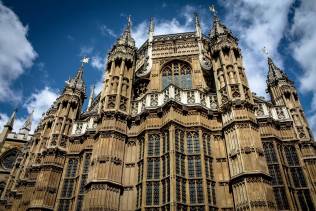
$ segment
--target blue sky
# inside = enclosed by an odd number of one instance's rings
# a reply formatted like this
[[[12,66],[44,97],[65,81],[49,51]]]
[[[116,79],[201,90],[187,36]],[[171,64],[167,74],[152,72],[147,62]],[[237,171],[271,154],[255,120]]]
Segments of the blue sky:
[[[238,38],[243,53],[248,79],[251,87],[258,95],[265,96],[267,67],[265,55],[260,50],[266,45],[270,55],[278,65],[284,69],[291,79],[295,81],[307,116],[314,131],[316,131],[316,69],[316,21],[316,4],[311,0],[306,0],[302,2],[293,0],[273,0],[259,1],[253,0],[219,1],[189,1],[185,0],[169,1],[125,1],[121,0],[113,1],[63,1],[52,0],[38,1],[0,0],[0,129],[15,107],[19,108],[16,128],[20,127],[29,112],[35,108],[34,117],[35,123],[39,121],[41,115],[48,107],[62,89],[65,81],[76,72],[82,56],[86,55],[92,58],[89,64],[85,68],[84,74],[88,89],[93,82],[100,89],[106,54],[122,31],[126,24],[127,15],[131,15],[133,24],[133,35],[139,47],[146,38],[149,18],[154,17],[156,26],[154,34],[163,34],[190,31],[194,31],[193,13],[198,12],[201,18],[203,30],[206,35],[210,29],[212,20],[207,8],[211,4],[215,4],[222,20],[233,32]]]

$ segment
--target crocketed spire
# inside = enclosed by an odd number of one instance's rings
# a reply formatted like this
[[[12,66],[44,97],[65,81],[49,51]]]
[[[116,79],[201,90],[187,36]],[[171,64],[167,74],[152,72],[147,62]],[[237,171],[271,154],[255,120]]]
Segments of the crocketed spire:
[[[195,19],[195,29],[197,37],[202,38],[202,32],[200,22],[199,17],[197,13],[194,13]]]
[[[217,37],[221,35],[228,35],[236,39],[233,35],[231,31],[221,22],[217,14],[217,10],[216,12],[214,5],[213,5],[209,7],[209,8],[213,16],[213,24],[212,28],[209,33],[209,37],[212,38],[213,38]]]
[[[76,90],[84,94],[85,94],[86,89],[85,87],[85,83],[83,79],[83,70],[84,63],[87,63],[89,58],[85,57],[82,60],[82,62],[75,76],[72,78],[66,81],[66,87],[64,88],[70,88],[74,90]]]
[[[287,76],[280,68],[275,65],[270,57],[268,57],[268,64],[269,68],[268,75],[268,83],[271,83],[279,80],[283,80],[290,81]]]
[[[128,19],[128,23],[123,33],[119,39],[117,40],[117,44],[120,45],[127,45],[133,47],[135,47],[135,40],[132,38],[131,33],[131,18],[129,15]]]
[[[11,129],[12,129],[16,118],[16,111],[18,110],[15,109],[11,116],[8,120],[6,124],[3,126],[8,127]]]

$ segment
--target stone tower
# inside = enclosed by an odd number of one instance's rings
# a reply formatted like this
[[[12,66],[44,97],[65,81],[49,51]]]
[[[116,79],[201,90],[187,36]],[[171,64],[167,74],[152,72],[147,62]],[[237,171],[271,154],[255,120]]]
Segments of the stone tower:
[[[92,150],[90,172],[88,178],[87,191],[83,206],[85,210],[115,210],[119,209],[120,201],[120,195],[123,189],[122,181],[124,160],[125,143],[127,139],[127,121],[130,110],[132,87],[134,74],[135,58],[136,49],[134,40],[131,36],[131,21],[129,16],[127,26],[120,38],[117,41],[108,55],[108,63],[106,67],[107,74],[105,80],[103,89],[101,93],[99,108],[99,117],[97,129],[97,138]]]
[[[83,80],[83,62],[74,77],[68,80],[61,95],[56,100],[42,121],[38,129],[35,133],[35,145],[39,144],[41,148],[37,150],[33,149],[38,153],[35,159],[35,165],[32,165],[29,174],[36,174],[36,181],[32,184],[34,185],[33,194],[26,193],[23,197],[29,197],[29,210],[38,210],[53,209],[55,205],[61,179],[63,172],[67,150],[67,145],[73,122],[77,119],[80,113],[85,95],[85,83]]]
[[[268,89],[271,96],[271,101],[252,93],[248,84],[241,51],[238,46],[238,40],[219,18],[213,7],[213,25],[208,36],[203,34],[198,15],[195,15],[195,31],[155,36],[154,20],[150,20],[147,40],[137,49],[131,34],[131,24],[130,17],[124,31],[114,44],[108,55],[102,91],[95,96],[92,88],[87,109],[81,111],[85,93],[85,87],[82,78],[83,66],[80,67],[75,77],[67,82],[64,90],[41,121],[33,137],[24,147],[15,162],[0,201],[0,209],[24,210],[87,211],[136,211],[159,210],[163,211],[268,210],[315,210],[315,187],[316,173],[314,144],[293,84],[284,73],[269,60]],[[4,161],[0,155],[0,165]]]
[[[295,199],[302,209],[314,209],[313,204],[310,202],[316,200],[315,189],[315,177],[314,175],[316,167],[315,149],[315,143],[303,111],[294,82],[289,79],[285,72],[274,64],[271,58],[268,58],[268,65],[269,69],[267,79],[268,94],[270,94],[272,103],[276,106],[285,106],[289,112],[290,115],[293,120],[293,132],[295,132],[295,139],[291,142],[284,143],[284,150],[286,161],[284,164],[287,168],[282,170],[285,171],[285,175],[289,174],[293,181],[292,185],[288,180],[289,187],[294,189],[292,199],[284,200],[285,201],[289,201],[290,206],[298,208],[292,200]],[[282,109],[278,108],[276,110],[276,115],[282,118],[284,114]],[[283,180],[287,179],[285,176]],[[305,203],[301,202],[305,200]]]
[[[210,54],[216,86],[218,100],[222,115],[223,131],[227,153],[230,172],[230,181],[234,197],[234,202],[240,209],[253,210],[259,207],[263,210],[274,209],[274,202],[273,191],[270,182],[270,178],[265,161],[262,144],[255,115],[255,106],[252,94],[250,91],[243,67],[241,52],[238,47],[237,40],[232,34],[228,28],[223,25],[214,12],[213,23],[213,27],[210,32]]]

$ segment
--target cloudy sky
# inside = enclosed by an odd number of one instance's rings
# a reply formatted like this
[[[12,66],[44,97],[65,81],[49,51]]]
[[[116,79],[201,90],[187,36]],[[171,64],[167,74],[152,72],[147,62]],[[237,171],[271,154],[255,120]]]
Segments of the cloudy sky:
[[[230,1],[226,0],[208,1],[203,0],[151,1],[138,1],[134,0],[132,5],[129,1],[118,0],[114,1],[92,1],[74,0],[70,1],[54,0],[36,1],[0,0],[0,130],[14,109],[18,108],[17,120],[15,125],[16,129],[20,128],[28,114],[34,109],[34,122],[38,122],[43,112],[47,110],[64,86],[64,81],[74,74],[79,66],[81,57],[86,55],[93,59],[85,68],[85,78],[88,88],[93,84],[100,90],[106,53],[121,33],[126,23],[127,16],[131,14],[133,23],[132,30],[138,47],[146,40],[149,17],[154,17],[155,23],[155,35],[190,31],[194,30],[193,12],[197,12],[200,16],[204,33],[207,34],[210,29],[212,21],[208,8],[209,4],[215,4],[221,19],[233,32],[239,39],[239,43],[243,53],[247,75],[252,91],[267,98],[265,81],[267,72],[266,56],[262,52],[262,48],[266,47],[277,65],[284,69],[297,86],[304,109],[314,133],[316,132],[316,80],[316,7],[314,0],[297,1],[293,0],[240,0]]]

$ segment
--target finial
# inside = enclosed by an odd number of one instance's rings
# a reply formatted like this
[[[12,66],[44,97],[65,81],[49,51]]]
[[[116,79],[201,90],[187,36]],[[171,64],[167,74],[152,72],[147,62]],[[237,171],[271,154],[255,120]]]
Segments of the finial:
[[[154,21],[152,16],[150,19],[149,27],[148,36],[148,42],[151,43],[152,43],[154,34]]]
[[[217,12],[215,8],[214,4],[213,4],[209,6],[209,9],[211,13],[212,13],[214,17],[217,17]]]
[[[194,12],[195,20],[195,24],[199,26],[200,26],[200,22],[199,17],[197,12]]]
[[[154,21],[152,16],[150,19],[149,33],[150,32],[154,32]]]
[[[200,24],[200,22],[198,14],[196,12],[194,13],[195,19],[195,24],[196,34],[200,39],[202,36],[202,32]]]
[[[129,15],[128,18],[128,25],[127,26],[130,31],[131,27],[131,15]]]
[[[15,108],[11,116],[8,120],[6,124],[4,125],[12,129],[13,127],[16,116],[17,110],[19,109]]]

